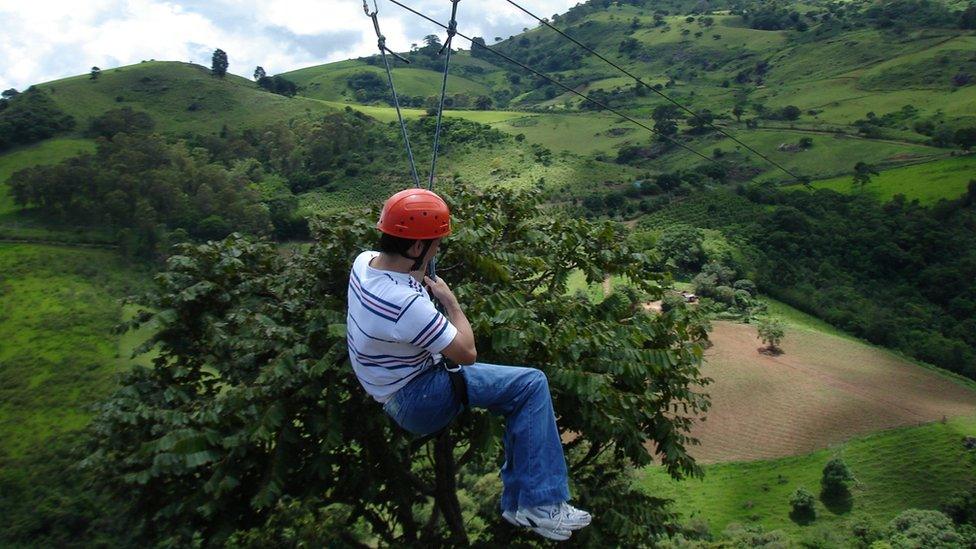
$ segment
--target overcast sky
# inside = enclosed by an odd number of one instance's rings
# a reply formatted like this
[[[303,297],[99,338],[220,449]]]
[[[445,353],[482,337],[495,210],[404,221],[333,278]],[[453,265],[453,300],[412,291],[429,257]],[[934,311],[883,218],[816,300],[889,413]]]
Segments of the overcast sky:
[[[232,73],[251,78],[256,65],[262,65],[269,75],[317,64],[376,53],[376,40],[372,25],[363,12],[361,0],[193,0],[171,1],[149,0],[0,0],[0,89],[15,88],[22,91],[30,85],[88,72],[92,66],[110,68],[150,59],[188,61],[209,66],[213,49],[220,48],[227,52]],[[534,27],[534,21],[502,0],[462,0],[459,5],[458,30],[470,36],[484,36],[490,45],[495,36],[507,37],[520,32],[523,27]],[[381,28],[391,49],[405,50],[431,32],[443,36],[444,31],[384,0],[379,0]],[[449,19],[449,0],[403,0],[405,4],[445,22]],[[526,0],[525,6],[542,17],[564,12],[578,0]],[[468,49],[468,42],[458,39],[458,46]]]

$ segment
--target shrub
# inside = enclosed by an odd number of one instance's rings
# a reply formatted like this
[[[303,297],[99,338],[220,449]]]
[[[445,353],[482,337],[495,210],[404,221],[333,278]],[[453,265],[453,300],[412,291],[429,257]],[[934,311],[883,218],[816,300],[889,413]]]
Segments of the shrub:
[[[962,546],[962,540],[954,528],[951,520],[943,513],[933,510],[909,509],[899,514],[888,524],[887,533],[887,542],[895,549],[913,549],[923,547],[929,549],[954,549]]]
[[[776,319],[765,318],[760,320],[757,326],[758,336],[765,345],[768,350],[775,352],[780,350],[779,345],[786,334],[783,323]]]
[[[843,459],[839,457],[835,457],[828,462],[823,470],[821,481],[822,490],[825,495],[838,495],[848,492],[847,483],[855,479]]]
[[[815,496],[804,487],[798,487],[790,496],[789,501],[792,511],[797,514],[804,515],[811,515],[815,513]]]

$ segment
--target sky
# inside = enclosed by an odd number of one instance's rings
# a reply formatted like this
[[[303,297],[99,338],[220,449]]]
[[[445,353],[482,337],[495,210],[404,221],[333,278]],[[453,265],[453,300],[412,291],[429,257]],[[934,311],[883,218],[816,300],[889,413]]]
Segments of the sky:
[[[370,21],[363,12],[361,0],[190,0],[170,1],[148,0],[0,0],[0,91],[13,87],[21,91],[33,84],[86,73],[94,66],[105,69],[151,60],[189,61],[209,67],[214,49],[219,48],[228,53],[229,72],[250,78],[258,64],[270,75],[309,66],[376,53],[376,36]],[[505,38],[535,26],[535,21],[502,0],[461,0],[458,9],[458,31],[471,36],[483,36],[490,45],[496,36]],[[446,32],[385,0],[379,0],[380,25],[390,48],[404,52],[428,34],[437,34],[443,38]],[[450,0],[403,0],[404,4],[446,23],[450,14]],[[567,11],[578,0],[524,0],[526,8],[543,17]],[[456,45],[467,50],[469,43],[458,38]]]

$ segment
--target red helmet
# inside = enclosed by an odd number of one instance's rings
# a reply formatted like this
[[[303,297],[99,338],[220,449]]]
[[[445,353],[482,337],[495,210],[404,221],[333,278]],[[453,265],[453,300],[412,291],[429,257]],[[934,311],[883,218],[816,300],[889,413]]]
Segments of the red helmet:
[[[381,232],[406,239],[423,240],[445,237],[451,233],[450,212],[446,202],[432,191],[418,188],[411,188],[399,192],[390,197],[384,204],[377,227]]]

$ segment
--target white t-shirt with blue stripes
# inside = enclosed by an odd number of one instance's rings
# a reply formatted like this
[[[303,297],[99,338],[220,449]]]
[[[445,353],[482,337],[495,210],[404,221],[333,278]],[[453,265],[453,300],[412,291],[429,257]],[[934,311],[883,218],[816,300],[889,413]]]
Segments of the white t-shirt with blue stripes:
[[[376,269],[368,263],[380,253],[368,250],[357,257],[351,269],[348,292],[347,337],[350,360],[361,384],[370,395],[383,404],[396,392],[421,372],[439,360],[441,351],[449,345],[457,334],[457,330],[444,315],[437,311],[426,289],[409,274]]]

